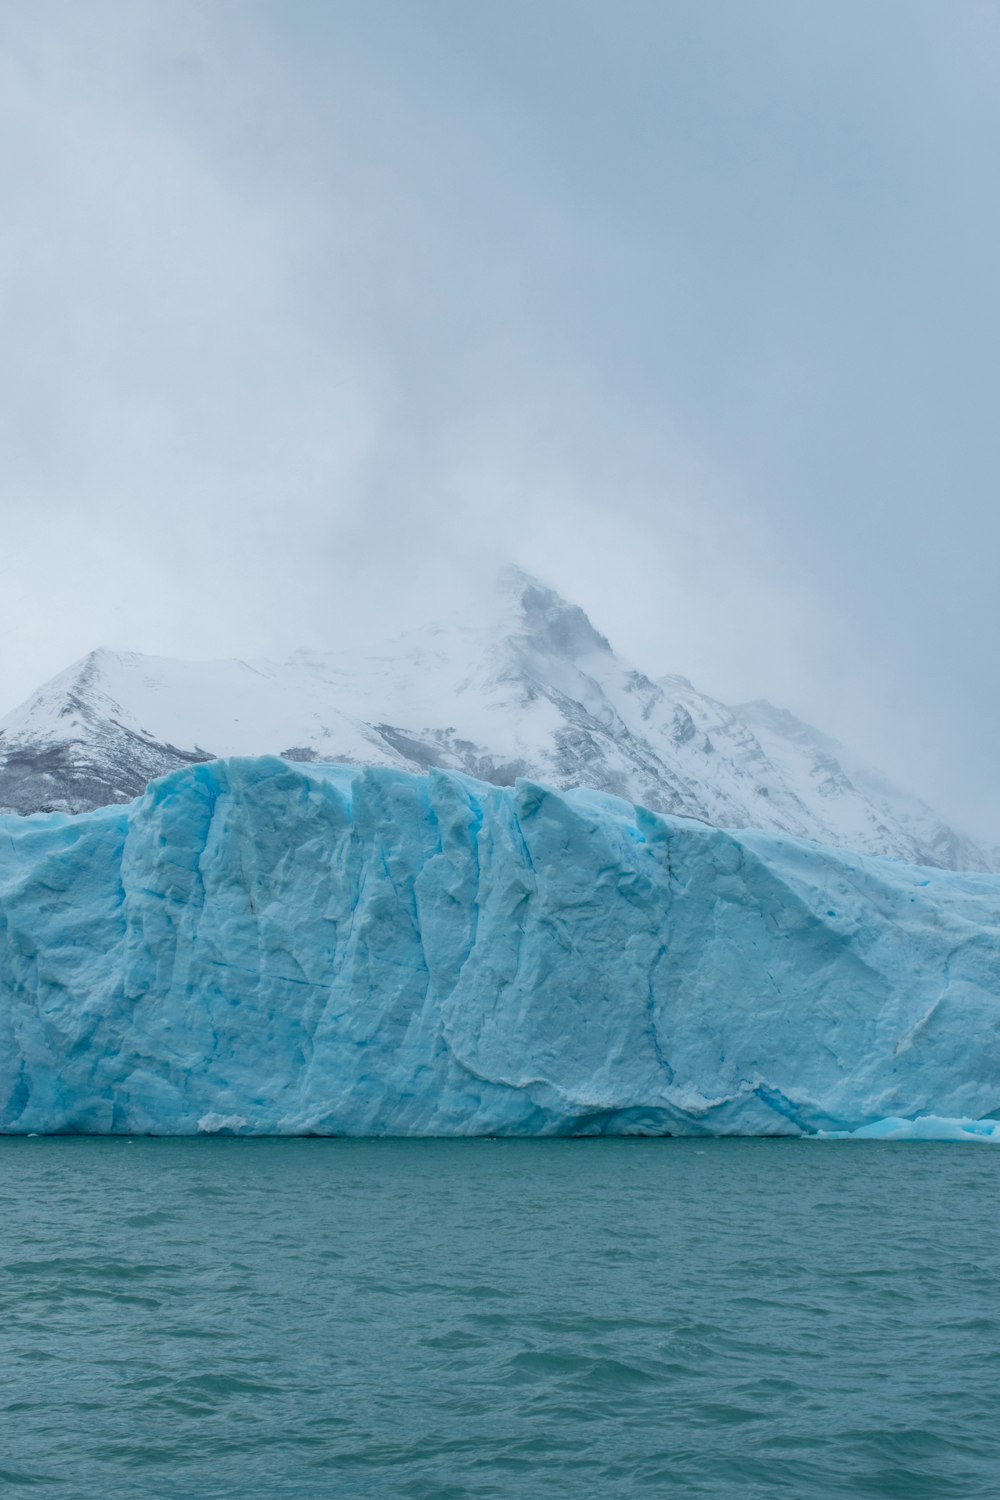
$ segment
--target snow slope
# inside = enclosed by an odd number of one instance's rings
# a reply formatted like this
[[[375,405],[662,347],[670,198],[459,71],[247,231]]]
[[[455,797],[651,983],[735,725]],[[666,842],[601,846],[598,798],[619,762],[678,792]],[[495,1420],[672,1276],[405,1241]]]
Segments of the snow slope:
[[[153,777],[179,764],[226,755],[272,753],[303,761],[336,761],[414,769],[454,768],[502,785],[526,775],[563,789],[585,785],[650,807],[729,827],[759,827],[874,853],[955,868],[989,868],[991,856],[947,827],[929,808],[856,765],[833,742],[765,703],[729,709],[677,676],[655,682],[621,660],[581,610],[517,569],[509,569],[478,609],[398,638],[372,653],[300,652],[283,664],[239,661],[188,663],[99,650],[54,680],[0,724],[0,808],[21,812],[48,809],[76,812],[136,796]]]
[[[502,789],[456,774],[303,767],[271,758],[190,765],[155,783],[137,803],[87,814],[0,818],[0,1130],[15,1132],[454,1134],[905,1132],[914,1118],[979,1121],[1000,1109],[1000,876],[937,872],[755,831],[736,835],[583,790],[563,795],[526,780]],[[951,1132],[988,1139],[991,1123]]]

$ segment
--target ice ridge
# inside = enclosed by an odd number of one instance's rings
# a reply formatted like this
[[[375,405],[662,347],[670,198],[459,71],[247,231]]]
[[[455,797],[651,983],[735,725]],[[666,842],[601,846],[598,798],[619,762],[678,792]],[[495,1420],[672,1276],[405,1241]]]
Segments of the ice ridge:
[[[364,1135],[741,1134],[787,1135],[904,1129],[921,1116],[981,1123],[965,1134],[987,1139],[1000,1103],[1000,877],[920,868],[757,831],[727,832],[587,791],[560,793],[528,780],[500,788],[454,772],[300,766],[264,757],[194,764],[162,777],[137,801],[81,816],[0,817],[0,1130],[11,1132],[327,1134]]]

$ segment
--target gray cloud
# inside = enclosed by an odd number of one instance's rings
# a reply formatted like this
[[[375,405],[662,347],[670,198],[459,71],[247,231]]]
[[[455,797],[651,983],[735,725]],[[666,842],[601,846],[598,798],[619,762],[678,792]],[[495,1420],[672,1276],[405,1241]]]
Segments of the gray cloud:
[[[512,556],[581,601],[622,651],[649,671],[681,670],[721,697],[772,696],[850,740],[976,831],[1000,832],[996,686],[999,439],[993,411],[1000,300],[995,282],[1000,196],[991,156],[1000,118],[998,6],[867,0],[804,7],[798,0],[505,1],[492,7],[447,0],[66,3],[0,4],[0,445],[0,631],[0,701],[10,703],[97,642],[171,654],[280,653],[299,644],[349,644],[474,590],[497,563]]]

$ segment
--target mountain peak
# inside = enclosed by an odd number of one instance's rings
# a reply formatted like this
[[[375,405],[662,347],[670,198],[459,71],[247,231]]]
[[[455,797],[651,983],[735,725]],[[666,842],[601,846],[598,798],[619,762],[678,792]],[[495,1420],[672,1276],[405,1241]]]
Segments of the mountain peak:
[[[767,703],[728,708],[677,676],[655,684],[617,657],[582,609],[521,567],[507,567],[479,594],[477,604],[365,651],[301,652],[282,664],[239,660],[186,662],[100,648],[73,664],[0,723],[0,809],[74,811],[136,796],[150,779],[180,765],[217,756],[274,753],[293,760],[455,770],[505,785],[522,776],[560,788],[585,785],[652,808],[727,827],[754,827],[952,868],[988,868],[991,855],[948,829],[931,810],[880,777],[809,726]]]
[[[598,632],[582,608],[567,601],[555,590],[514,564],[502,569],[498,579],[498,594],[514,606],[517,618],[516,633],[525,637],[531,648],[543,653],[573,660],[595,652],[611,653],[611,647],[606,637]]]

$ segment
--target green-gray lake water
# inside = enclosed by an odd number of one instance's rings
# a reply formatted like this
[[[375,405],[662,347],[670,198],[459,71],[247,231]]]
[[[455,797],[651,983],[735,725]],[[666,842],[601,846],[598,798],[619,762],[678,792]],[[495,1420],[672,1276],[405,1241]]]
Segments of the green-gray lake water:
[[[423,1499],[672,1496],[995,1500],[1000,1493],[1000,1152],[995,1147],[797,1142],[640,1140],[413,1142],[61,1139],[0,1140],[0,1485],[7,1494],[80,1500],[262,1500],[266,1497],[419,1497]]]

